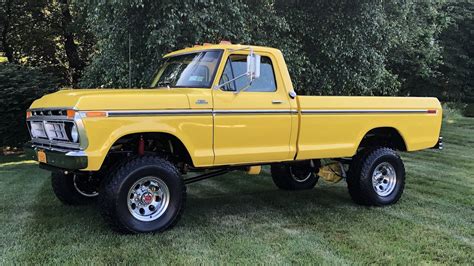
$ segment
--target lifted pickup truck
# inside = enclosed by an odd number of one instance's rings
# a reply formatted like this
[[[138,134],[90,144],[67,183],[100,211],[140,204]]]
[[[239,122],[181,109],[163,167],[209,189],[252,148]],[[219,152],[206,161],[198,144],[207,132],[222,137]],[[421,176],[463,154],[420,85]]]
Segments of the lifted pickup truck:
[[[441,147],[440,134],[442,111],[439,101],[435,98],[395,97],[362,97],[298,96],[294,91],[282,53],[272,48],[221,43],[213,45],[201,45],[169,53],[160,63],[150,89],[108,89],[64,90],[47,95],[35,101],[27,111],[27,123],[32,139],[24,147],[41,167],[52,171],[52,187],[58,199],[66,204],[82,204],[97,200],[103,217],[114,230],[132,233],[164,231],[176,224],[184,208],[187,184],[236,170],[258,173],[263,165],[270,165],[272,178],[278,188],[288,190],[312,189],[320,177],[330,181],[346,180],[351,197],[358,204],[381,206],[395,203],[401,198],[405,183],[405,168],[397,151],[412,151]]]

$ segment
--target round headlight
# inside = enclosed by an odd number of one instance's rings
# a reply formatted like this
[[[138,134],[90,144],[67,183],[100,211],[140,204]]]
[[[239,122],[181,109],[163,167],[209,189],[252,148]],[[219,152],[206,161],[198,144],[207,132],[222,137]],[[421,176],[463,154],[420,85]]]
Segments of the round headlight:
[[[79,140],[79,136],[78,131],[76,125],[73,125],[71,129],[71,137],[73,142],[78,142]]]

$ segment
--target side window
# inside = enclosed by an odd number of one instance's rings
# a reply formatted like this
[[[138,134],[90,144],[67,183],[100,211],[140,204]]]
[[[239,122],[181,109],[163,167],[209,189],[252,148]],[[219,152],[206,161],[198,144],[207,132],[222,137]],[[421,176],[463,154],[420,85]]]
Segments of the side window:
[[[262,56],[261,61],[260,77],[258,79],[254,80],[251,86],[244,91],[248,92],[272,92],[276,91],[276,83],[271,58]],[[243,74],[247,71],[247,67],[246,63],[247,55],[231,55],[228,59],[223,73],[220,82],[220,84],[239,76]],[[241,89],[247,86],[249,82],[247,78],[244,77],[231,82],[221,89],[228,91],[234,91],[238,89]]]

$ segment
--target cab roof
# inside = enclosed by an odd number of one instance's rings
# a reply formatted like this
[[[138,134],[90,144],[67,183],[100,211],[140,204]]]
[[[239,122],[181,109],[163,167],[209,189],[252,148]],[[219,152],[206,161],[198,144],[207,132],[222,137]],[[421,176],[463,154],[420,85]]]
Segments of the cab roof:
[[[241,44],[232,44],[229,42],[222,41],[224,42],[222,42],[218,44],[213,44],[207,43],[200,45],[194,45],[193,47],[189,47],[182,49],[174,51],[165,55],[164,57],[174,56],[176,55],[189,53],[210,50],[234,50],[249,47],[253,48],[256,51],[260,51],[260,52],[264,51],[271,52],[279,52],[279,50],[274,48],[262,46],[249,45]]]

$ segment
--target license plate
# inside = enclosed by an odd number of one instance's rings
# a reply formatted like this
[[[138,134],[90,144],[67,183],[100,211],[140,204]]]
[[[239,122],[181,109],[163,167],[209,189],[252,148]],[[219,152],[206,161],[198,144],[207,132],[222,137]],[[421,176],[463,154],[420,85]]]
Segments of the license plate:
[[[37,153],[37,157],[39,162],[43,163],[47,163],[46,153],[44,151],[40,150]]]

